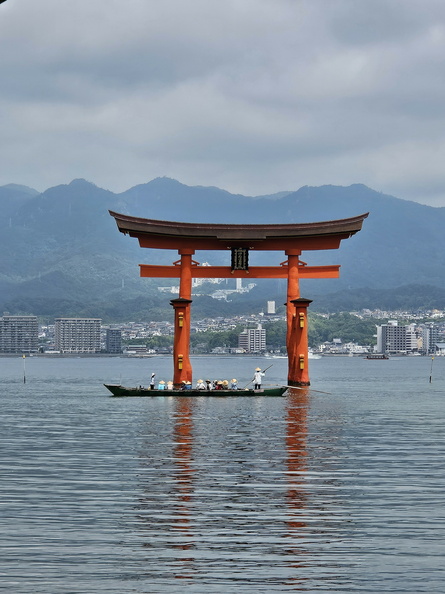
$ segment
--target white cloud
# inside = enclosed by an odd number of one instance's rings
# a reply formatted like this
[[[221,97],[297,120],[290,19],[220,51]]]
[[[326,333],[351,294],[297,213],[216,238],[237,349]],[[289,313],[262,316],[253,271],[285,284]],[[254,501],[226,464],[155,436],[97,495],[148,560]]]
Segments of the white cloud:
[[[378,190],[426,203],[445,205],[445,173],[442,166],[445,155],[445,4],[440,0],[372,0],[227,0],[223,3],[210,0],[125,0],[79,0],[75,4],[53,0],[23,0],[0,5],[0,131],[1,184],[15,182],[41,189],[82,176],[103,187],[118,191],[166,174],[188,184],[217,185],[231,191],[258,194],[307,185],[364,183]]]

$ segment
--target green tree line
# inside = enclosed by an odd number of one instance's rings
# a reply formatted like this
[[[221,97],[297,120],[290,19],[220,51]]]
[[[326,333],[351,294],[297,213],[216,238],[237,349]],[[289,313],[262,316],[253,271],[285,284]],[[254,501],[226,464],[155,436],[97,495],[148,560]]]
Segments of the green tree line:
[[[365,345],[375,344],[376,325],[374,320],[363,320],[354,315],[347,313],[339,313],[326,317],[311,313],[309,317],[308,331],[309,345],[314,348],[325,342],[331,342],[335,338],[339,338],[344,342],[354,342]],[[214,348],[221,347],[232,348],[238,346],[238,337],[245,327],[241,325],[232,330],[199,332],[191,335],[191,351],[197,353],[210,353]],[[285,351],[286,339],[286,321],[281,321],[264,323],[263,326],[266,331],[267,348],[271,350],[278,350]],[[156,349],[170,347],[173,343],[173,336],[154,336],[141,339],[133,339],[127,344],[146,344],[148,348]]]

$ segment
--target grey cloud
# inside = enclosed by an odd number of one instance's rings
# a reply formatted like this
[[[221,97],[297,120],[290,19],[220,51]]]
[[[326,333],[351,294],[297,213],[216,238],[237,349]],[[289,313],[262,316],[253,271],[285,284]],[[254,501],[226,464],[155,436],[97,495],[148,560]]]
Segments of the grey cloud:
[[[0,78],[1,159],[4,167],[0,183],[26,183],[41,188],[81,176],[110,189],[122,189],[160,175],[175,177],[186,183],[212,185],[252,194],[326,183],[361,183],[413,199],[439,201],[445,177],[440,164],[444,157],[445,53],[445,4],[432,0],[422,4],[416,0],[242,0],[215,3],[204,0],[150,2],[146,0],[81,0],[75,3],[43,0],[5,3],[0,22]]]
[[[329,10],[332,20],[332,31],[335,37],[342,43],[361,46],[362,45],[385,43],[390,45],[403,43],[422,33],[426,29],[431,26],[431,10],[436,14],[440,13],[444,16],[444,7],[440,1],[430,0],[423,2],[414,2],[403,0],[371,0],[342,0],[331,4]]]

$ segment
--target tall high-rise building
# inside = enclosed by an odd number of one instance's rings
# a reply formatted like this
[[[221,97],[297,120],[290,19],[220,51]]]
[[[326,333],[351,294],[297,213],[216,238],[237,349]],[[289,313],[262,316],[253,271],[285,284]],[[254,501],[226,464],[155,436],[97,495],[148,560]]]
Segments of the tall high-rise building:
[[[418,351],[418,342],[414,324],[410,324],[405,326],[399,326],[397,321],[387,321],[389,323],[377,326],[377,352],[382,353],[410,353]]]
[[[101,323],[101,319],[93,318],[57,318],[55,321],[55,349],[63,353],[96,353],[101,351],[101,338],[100,333]]]
[[[422,330],[422,351],[426,354],[434,354],[436,351],[436,345],[440,340],[439,334],[439,330],[438,326],[433,323],[428,323]]]
[[[245,329],[238,337],[238,346],[247,352],[260,352],[265,351],[266,347],[266,330],[262,328],[261,324],[258,324],[258,327],[255,329]]]
[[[37,316],[20,316],[4,315],[0,320],[0,352],[7,353],[29,353],[38,352],[38,321]]]
[[[118,329],[106,329],[106,349],[107,353],[117,354],[122,352],[122,331]]]
[[[271,300],[269,301],[267,301],[267,314],[270,315],[274,315],[276,312],[276,306],[275,301]]]

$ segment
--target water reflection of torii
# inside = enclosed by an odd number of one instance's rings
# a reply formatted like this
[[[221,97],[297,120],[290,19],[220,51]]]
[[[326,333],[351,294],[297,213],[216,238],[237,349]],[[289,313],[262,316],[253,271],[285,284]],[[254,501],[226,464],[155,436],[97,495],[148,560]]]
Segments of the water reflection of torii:
[[[310,385],[308,367],[307,309],[311,301],[300,297],[299,278],[335,278],[339,276],[339,266],[308,266],[299,259],[302,251],[338,249],[342,239],[346,239],[359,231],[367,214],[351,218],[313,223],[293,224],[246,225],[188,223],[169,221],[163,221],[133,217],[110,211],[116,222],[120,231],[138,239],[141,247],[177,250],[181,258],[170,266],[149,265],[145,264],[140,265],[140,276],[155,278],[180,278],[179,297],[171,301],[175,314],[173,358],[174,362],[173,382],[177,386],[183,381],[192,381],[192,369],[189,356],[191,311],[192,278],[238,278],[251,279],[258,278],[287,279],[287,291],[286,310],[287,322],[288,384],[294,386]],[[222,250],[231,252],[231,266],[202,266],[192,258],[196,250]],[[249,254],[250,250],[265,251],[283,251],[288,258],[278,266],[249,266]]]
[[[286,451],[284,472],[287,478],[288,486],[285,499],[288,510],[287,535],[290,539],[288,553],[292,555],[291,566],[298,567],[304,565],[301,555],[303,551],[295,548],[298,539],[303,536],[303,531],[307,527],[305,513],[307,498],[304,487],[306,481],[304,474],[307,469],[307,422],[309,402],[308,387],[301,390],[290,390],[286,405],[285,441]],[[194,441],[193,408],[197,403],[196,399],[190,398],[174,399],[175,410],[173,432],[175,471],[176,510],[172,519],[172,527],[182,533],[182,539],[174,544],[175,548],[191,551],[195,546],[193,533],[191,527],[194,522],[192,507],[192,502],[195,489],[194,480]],[[179,571],[177,577],[186,578],[193,570],[195,558],[192,554],[178,558]]]

